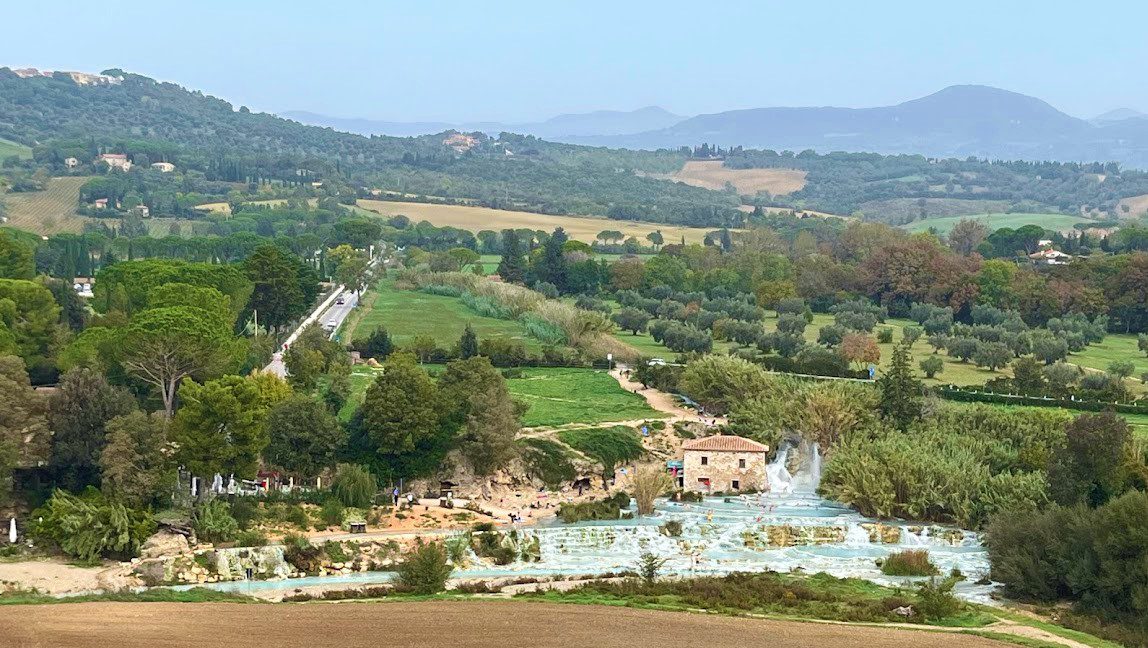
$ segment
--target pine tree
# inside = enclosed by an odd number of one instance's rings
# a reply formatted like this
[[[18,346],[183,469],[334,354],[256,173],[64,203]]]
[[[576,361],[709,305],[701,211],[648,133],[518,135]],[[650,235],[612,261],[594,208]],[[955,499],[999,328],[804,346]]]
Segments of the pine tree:
[[[921,418],[923,384],[914,375],[911,365],[911,357],[908,346],[904,344],[899,344],[895,347],[890,368],[877,382],[880,392],[879,410],[883,419],[892,424],[902,432],[907,431],[912,424]]]

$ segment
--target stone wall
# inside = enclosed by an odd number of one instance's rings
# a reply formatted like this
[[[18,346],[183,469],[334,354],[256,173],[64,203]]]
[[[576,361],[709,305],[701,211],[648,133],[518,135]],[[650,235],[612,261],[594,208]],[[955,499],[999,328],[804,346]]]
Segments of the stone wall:
[[[683,466],[684,490],[707,492],[706,486],[698,481],[704,477],[710,480],[709,492],[728,492],[738,490],[764,490],[768,481],[766,473],[766,454],[762,452],[743,452],[687,450],[684,454]],[[702,458],[708,459],[707,465],[702,465]],[[735,489],[733,484],[735,480],[739,483]],[[743,460],[745,467],[740,467]]]

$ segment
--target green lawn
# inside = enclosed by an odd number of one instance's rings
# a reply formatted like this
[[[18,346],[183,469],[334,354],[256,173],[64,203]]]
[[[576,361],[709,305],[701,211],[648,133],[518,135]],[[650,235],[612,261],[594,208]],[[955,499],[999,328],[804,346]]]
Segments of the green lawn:
[[[1069,361],[1083,367],[1105,371],[1112,362],[1119,360],[1131,360],[1137,368],[1131,376],[1138,382],[1142,374],[1148,372],[1148,357],[1138,349],[1137,335],[1132,334],[1108,334],[1101,343],[1089,345],[1082,352],[1070,354]]]
[[[377,294],[365,297],[371,300],[370,309],[354,321],[346,325],[339,335],[344,341],[363,338],[380,326],[386,327],[397,347],[407,344],[417,335],[425,334],[434,337],[440,347],[450,348],[457,343],[468,323],[472,326],[480,339],[500,337],[522,341],[528,349],[537,350],[541,345],[536,339],[527,336],[522,326],[516,321],[498,319],[481,316],[471,311],[457,298],[396,289],[392,282],[384,280],[371,290]]]
[[[523,419],[524,427],[557,426],[569,423],[596,423],[661,418],[665,415],[649,407],[641,396],[625,391],[606,371],[575,368],[525,368],[521,378],[511,378],[507,382],[511,395],[529,405]],[[361,404],[367,389],[381,371],[365,365],[358,365],[352,368],[350,396],[339,413],[340,420],[348,421]],[[425,365],[432,375],[441,372],[443,365]]]
[[[514,397],[527,403],[529,407],[523,418],[523,425],[527,427],[563,425],[569,423],[583,423],[590,424],[606,422],[661,418],[665,415],[651,408],[641,396],[626,391],[604,370],[569,368],[528,368],[523,370],[523,377],[508,380],[508,387]]]
[[[942,352],[940,356],[945,361],[944,370],[934,379],[923,379],[927,385],[951,384],[960,385],[980,385],[991,379],[1007,374],[1001,371],[991,371],[977,367],[971,363],[963,363],[946,355]],[[905,319],[890,318],[883,324],[879,324],[870,335],[876,338],[877,331],[882,328],[889,327],[894,331],[893,343],[878,344],[882,358],[878,363],[878,373],[891,362],[894,346],[902,340],[903,329],[908,326],[917,326],[915,322]],[[806,328],[804,334],[807,341],[815,343],[821,327],[833,324],[834,320],[831,314],[814,313],[812,322]],[[924,334],[912,345],[913,366],[920,373],[917,367],[919,361],[934,352],[928,344]],[[765,328],[768,333],[776,329],[776,314],[766,317]]]
[[[974,214],[926,219],[911,222],[901,227],[911,232],[922,232],[935,227],[941,234],[946,234],[960,221],[966,219],[976,220],[985,224],[990,231],[1004,227],[1016,228],[1032,224],[1039,225],[1049,230],[1071,230],[1074,225],[1089,220],[1077,216],[1052,213],[991,213],[989,214]]]
[[[21,158],[29,158],[33,155],[31,148],[21,144],[2,139],[0,139],[0,160],[14,155]]]

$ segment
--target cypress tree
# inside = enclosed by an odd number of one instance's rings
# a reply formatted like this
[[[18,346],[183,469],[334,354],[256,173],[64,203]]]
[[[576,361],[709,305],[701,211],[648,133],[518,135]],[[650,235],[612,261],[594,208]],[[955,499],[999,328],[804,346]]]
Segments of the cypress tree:
[[[922,417],[922,397],[923,385],[913,373],[908,345],[902,343],[895,347],[890,368],[877,382],[880,392],[879,410],[883,419],[904,433],[915,422]]]
[[[478,342],[477,336],[469,323],[468,323],[459,342],[459,357],[465,360],[479,355]]]
[[[503,281],[511,283],[523,283],[525,276],[525,254],[520,237],[514,229],[507,229],[502,231],[502,256],[497,268],[497,272]]]

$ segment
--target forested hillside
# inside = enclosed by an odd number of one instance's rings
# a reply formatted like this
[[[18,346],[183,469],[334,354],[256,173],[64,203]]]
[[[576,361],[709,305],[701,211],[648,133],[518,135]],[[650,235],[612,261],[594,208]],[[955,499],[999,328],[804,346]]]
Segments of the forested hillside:
[[[180,86],[112,69],[106,73],[124,80],[113,84],[79,85],[66,75],[21,77],[4,67],[0,71],[0,138],[33,146],[37,162],[50,164],[57,172],[69,155],[87,161],[100,151],[148,155],[150,160],[177,160],[181,166],[208,170],[210,179],[244,182],[255,179],[297,180],[301,174],[312,180],[336,178],[359,185],[450,199],[472,199],[491,207],[511,207],[552,214],[639,215],[651,220],[706,226],[735,225],[741,218],[735,196],[682,185],[671,185],[635,175],[632,170],[673,171],[686,159],[682,152],[640,153],[551,144],[533,138],[508,135],[493,139],[479,133],[447,146],[448,133],[414,138],[365,137],[302,124],[243,108]]]

